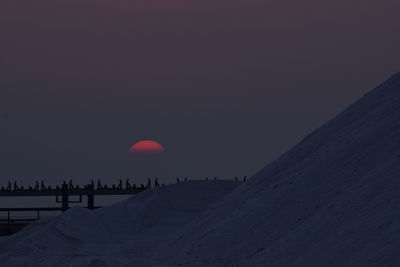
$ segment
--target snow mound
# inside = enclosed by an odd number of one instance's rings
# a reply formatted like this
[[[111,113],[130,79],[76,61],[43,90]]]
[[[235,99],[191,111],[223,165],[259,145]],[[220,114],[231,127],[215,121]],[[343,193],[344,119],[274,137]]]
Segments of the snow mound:
[[[366,95],[335,118],[308,136],[291,150],[267,166],[246,183],[225,197],[223,201],[209,210],[198,220],[192,223],[171,242],[160,251],[157,257],[169,264],[187,266],[291,266],[400,266],[400,255],[398,251],[400,247],[400,74],[397,74],[374,90]]]
[[[167,240],[174,236],[175,232],[194,220],[202,213],[227,193],[232,191],[239,183],[231,181],[220,181],[190,181],[159,188],[143,192],[117,204],[93,211],[82,208],[73,208],[59,216],[33,224],[25,230],[9,237],[0,238],[0,260],[3,266],[143,266],[156,266],[156,262],[151,263],[150,256]]]

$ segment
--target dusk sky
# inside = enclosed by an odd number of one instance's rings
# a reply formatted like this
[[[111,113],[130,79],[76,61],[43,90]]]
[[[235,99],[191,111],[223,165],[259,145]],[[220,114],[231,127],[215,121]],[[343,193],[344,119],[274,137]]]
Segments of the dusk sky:
[[[136,177],[138,182],[149,176],[160,176],[163,183],[184,176],[198,178],[218,176],[222,178],[252,175],[354,101],[400,70],[400,0],[348,0],[344,1],[298,0],[205,0],[201,1],[181,0],[138,0],[80,0],[58,1],[7,0],[0,3],[0,180],[3,185],[9,178],[28,183],[38,177],[44,177],[48,183],[55,183],[68,176],[81,184],[98,177],[110,182],[122,176]],[[130,146],[141,139],[155,140],[165,146],[165,152],[151,159],[138,159],[127,156]]]

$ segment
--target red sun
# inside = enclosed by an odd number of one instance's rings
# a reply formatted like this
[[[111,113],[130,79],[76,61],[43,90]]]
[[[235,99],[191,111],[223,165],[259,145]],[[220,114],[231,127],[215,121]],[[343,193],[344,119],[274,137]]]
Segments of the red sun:
[[[158,154],[163,152],[164,151],[164,147],[160,144],[154,141],[148,140],[143,140],[136,143],[130,147],[129,152],[134,153],[154,154]]]

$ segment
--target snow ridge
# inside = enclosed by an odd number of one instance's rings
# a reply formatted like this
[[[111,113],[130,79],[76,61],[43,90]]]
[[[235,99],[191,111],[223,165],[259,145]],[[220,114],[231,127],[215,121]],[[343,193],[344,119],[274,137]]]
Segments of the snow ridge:
[[[325,125],[312,133],[292,149],[264,168],[245,184],[226,196],[220,204],[209,210],[199,221],[192,223],[178,238],[157,255],[166,262],[191,266],[238,266],[332,266],[399,266],[400,256],[396,251],[400,243],[400,73],[396,75],[363,97]]]

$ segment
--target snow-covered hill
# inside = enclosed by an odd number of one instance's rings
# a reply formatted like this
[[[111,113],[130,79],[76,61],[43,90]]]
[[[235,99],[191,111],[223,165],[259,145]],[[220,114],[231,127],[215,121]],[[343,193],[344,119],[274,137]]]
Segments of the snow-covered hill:
[[[239,187],[216,206],[211,209],[198,221],[192,224],[178,235],[175,240],[159,252],[159,257],[164,258],[165,262],[187,266],[288,266],[292,267],[331,266],[400,266],[400,74],[397,74],[376,89],[369,93],[325,125],[308,136],[291,150],[256,174],[249,182]]]
[[[0,266],[125,266],[154,266],[158,263],[151,261],[151,256],[157,249],[174,235],[176,231],[195,219],[208,208],[227,193],[231,191],[241,183],[230,181],[216,181],[190,181],[172,185],[141,193],[117,204],[93,211],[82,208],[73,208],[62,215],[32,225],[27,229],[12,236],[0,239]]]

